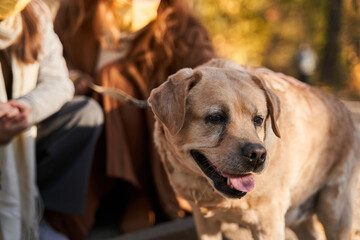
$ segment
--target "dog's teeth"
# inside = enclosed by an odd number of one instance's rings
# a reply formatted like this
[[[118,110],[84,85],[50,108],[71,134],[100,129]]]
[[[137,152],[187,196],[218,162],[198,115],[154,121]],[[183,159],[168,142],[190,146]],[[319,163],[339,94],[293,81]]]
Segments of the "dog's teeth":
[[[227,184],[231,189],[235,189],[234,188],[230,181],[230,178],[227,178]]]

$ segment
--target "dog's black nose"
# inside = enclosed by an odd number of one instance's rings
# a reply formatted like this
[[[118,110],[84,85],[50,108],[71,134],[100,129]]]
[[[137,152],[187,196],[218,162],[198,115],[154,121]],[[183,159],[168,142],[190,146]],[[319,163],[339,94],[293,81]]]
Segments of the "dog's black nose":
[[[247,143],[242,147],[241,151],[242,155],[246,158],[251,166],[256,167],[261,165],[265,162],[266,158],[266,150],[262,145],[258,144]]]

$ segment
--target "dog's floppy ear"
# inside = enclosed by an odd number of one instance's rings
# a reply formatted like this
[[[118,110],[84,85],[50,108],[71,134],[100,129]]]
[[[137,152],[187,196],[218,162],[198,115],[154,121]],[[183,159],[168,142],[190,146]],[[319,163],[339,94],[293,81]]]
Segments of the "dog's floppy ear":
[[[191,68],[185,68],[170,76],[167,81],[158,87],[152,90],[149,99],[148,97],[148,102],[153,112],[157,117],[168,129],[172,135],[176,135],[180,130],[184,124],[186,107],[186,99],[191,88],[195,86],[199,81],[202,77],[201,72],[197,71],[194,72]]]
[[[266,98],[268,111],[271,118],[271,123],[273,131],[274,132],[276,136],[280,138],[280,133],[279,128],[276,122],[280,114],[280,101],[279,99],[274,92],[270,90],[260,78],[254,75],[252,75],[252,80],[264,91]]]

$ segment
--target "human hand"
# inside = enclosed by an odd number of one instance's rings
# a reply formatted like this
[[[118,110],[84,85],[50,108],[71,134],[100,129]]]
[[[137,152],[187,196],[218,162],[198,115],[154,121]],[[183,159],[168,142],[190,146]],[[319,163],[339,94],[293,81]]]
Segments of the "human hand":
[[[20,133],[24,130],[30,126],[28,120],[31,110],[29,107],[23,105],[15,100],[11,100],[5,103],[0,102],[0,145],[6,144],[14,137]]]
[[[75,95],[88,95],[90,92],[89,83],[94,83],[94,79],[89,75],[83,72],[76,70],[71,70],[70,73],[70,78],[74,83],[75,91]]]
[[[9,102],[7,103],[0,102],[0,119],[10,119],[19,115],[19,109],[10,105]]]

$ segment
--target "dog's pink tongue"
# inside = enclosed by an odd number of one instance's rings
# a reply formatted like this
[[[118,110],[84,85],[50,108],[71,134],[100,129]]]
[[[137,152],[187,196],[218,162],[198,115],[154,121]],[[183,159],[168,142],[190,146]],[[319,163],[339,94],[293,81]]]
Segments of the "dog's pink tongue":
[[[254,189],[255,183],[255,179],[253,174],[249,174],[241,177],[233,178],[230,177],[229,179],[233,187],[239,191],[245,192],[249,192]]]

